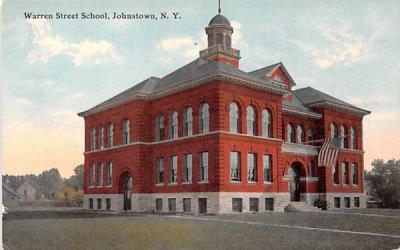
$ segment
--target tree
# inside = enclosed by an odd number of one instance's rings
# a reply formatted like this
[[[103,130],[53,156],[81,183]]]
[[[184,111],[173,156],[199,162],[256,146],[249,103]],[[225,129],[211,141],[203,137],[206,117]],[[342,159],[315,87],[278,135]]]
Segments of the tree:
[[[62,179],[57,168],[53,168],[52,169],[43,171],[38,177],[38,183],[40,187],[42,192],[46,197],[51,198],[54,193],[58,190],[62,188],[64,184]]]
[[[365,178],[370,189],[371,195],[374,199],[382,200],[384,208],[400,208],[400,160],[388,160],[385,164],[382,159],[377,159],[372,162],[373,167],[371,171],[366,173]]]
[[[83,196],[82,192],[76,190],[75,188],[71,187],[64,187],[62,190],[55,192],[54,196],[56,201],[56,204],[59,206],[80,206],[80,205],[82,201],[82,196]]]
[[[73,187],[79,190],[82,190],[83,188],[84,170],[84,166],[82,165],[78,165],[74,170],[74,175],[73,175],[68,179],[66,181],[66,185],[69,186]]]

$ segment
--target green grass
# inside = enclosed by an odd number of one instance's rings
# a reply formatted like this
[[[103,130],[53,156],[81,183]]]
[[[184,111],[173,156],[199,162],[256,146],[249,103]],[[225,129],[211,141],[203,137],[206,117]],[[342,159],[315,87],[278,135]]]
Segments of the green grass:
[[[175,218],[163,216],[131,216],[92,218],[75,218],[27,219],[4,219],[3,224],[3,241],[9,249],[142,249],[282,249],[394,249],[400,247],[400,238],[395,238],[327,232],[282,228],[217,221],[210,221]],[[247,214],[212,216],[206,217],[212,219],[242,221],[253,221],[268,224],[277,224],[307,226],[369,232],[376,232],[395,235],[400,235],[400,218],[393,218],[358,216],[351,216],[344,214],[301,213],[269,213],[265,214]]]

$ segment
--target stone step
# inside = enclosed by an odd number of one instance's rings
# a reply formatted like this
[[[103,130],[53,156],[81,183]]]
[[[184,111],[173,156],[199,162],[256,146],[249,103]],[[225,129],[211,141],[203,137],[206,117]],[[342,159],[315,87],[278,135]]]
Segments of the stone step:
[[[312,212],[319,211],[318,208],[311,205],[305,202],[290,202],[284,209],[285,212]]]

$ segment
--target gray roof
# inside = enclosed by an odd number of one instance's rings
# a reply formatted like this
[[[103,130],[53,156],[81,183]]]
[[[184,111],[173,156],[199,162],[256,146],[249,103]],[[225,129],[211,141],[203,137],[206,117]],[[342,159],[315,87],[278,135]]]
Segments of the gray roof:
[[[224,16],[220,14],[219,14],[215,16],[210,20],[209,25],[209,26],[214,25],[218,25],[223,24],[221,25],[226,25],[230,26],[230,23],[228,19]]]
[[[282,62],[278,62],[278,63],[273,64],[262,68],[260,69],[249,72],[249,74],[256,76],[259,78],[265,78],[265,77],[270,75],[276,68],[280,67],[289,79],[291,86],[295,86],[296,84],[295,82],[284,66]]]
[[[3,189],[13,195],[18,197],[18,198],[22,199],[23,197],[19,194],[6,184],[4,183],[2,183],[2,189]]]
[[[247,80],[268,87],[283,90],[283,85],[279,87],[276,83],[272,83],[269,79],[258,77],[257,75],[248,73],[237,68],[234,68],[227,64],[222,62],[210,61],[200,57],[184,66],[161,78],[151,77],[132,87],[109,99],[84,112],[79,113],[80,116],[85,116],[90,113],[94,113],[103,109],[111,107],[117,104],[132,100],[132,98],[136,96],[154,94],[183,84],[187,82],[198,80],[218,74],[222,74]]]
[[[293,91],[292,94],[292,100],[286,99],[283,100],[283,105],[288,107],[303,111],[312,112],[314,112],[313,111],[305,106],[296,95]]]

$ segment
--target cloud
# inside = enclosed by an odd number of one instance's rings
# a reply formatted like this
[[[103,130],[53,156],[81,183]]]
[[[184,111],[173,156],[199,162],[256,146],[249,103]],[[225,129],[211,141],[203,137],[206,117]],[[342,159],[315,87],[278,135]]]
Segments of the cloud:
[[[162,40],[157,46],[157,48],[162,50],[170,54],[174,54],[175,56],[179,56],[184,57],[185,60],[189,60],[193,59],[198,56],[199,51],[199,47],[197,42],[192,38],[188,36],[185,36],[181,37],[169,37]],[[158,59],[161,62],[168,63],[171,61],[163,57]]]
[[[104,40],[94,41],[86,38],[79,42],[75,43],[69,41],[60,35],[54,35],[48,22],[44,19],[28,19],[27,22],[31,25],[33,32],[33,48],[27,57],[29,63],[47,63],[52,58],[61,55],[63,55],[71,58],[74,65],[77,66],[95,64],[106,64],[119,62],[121,59],[115,47],[110,43]]]
[[[32,103],[31,101],[24,98],[15,98],[14,100],[14,104],[17,106],[26,106]]]

